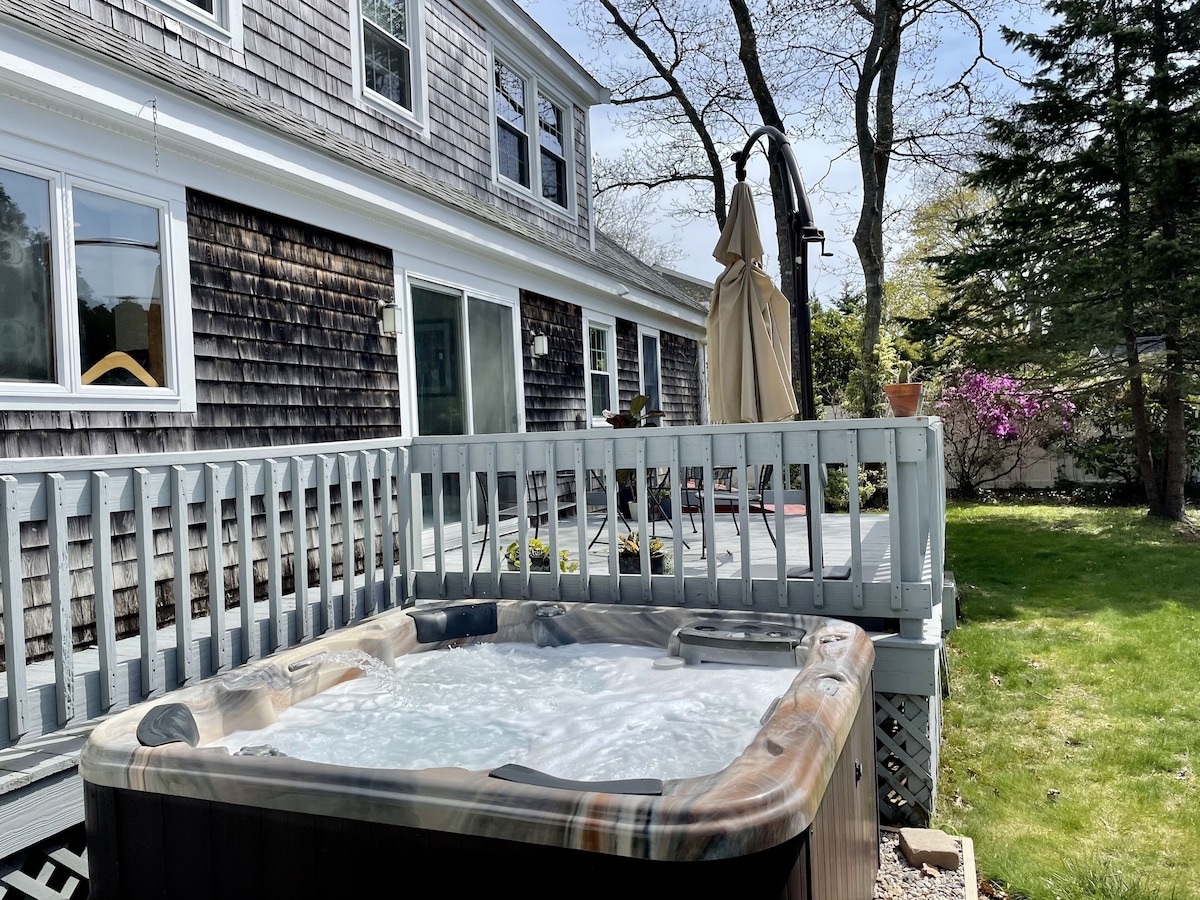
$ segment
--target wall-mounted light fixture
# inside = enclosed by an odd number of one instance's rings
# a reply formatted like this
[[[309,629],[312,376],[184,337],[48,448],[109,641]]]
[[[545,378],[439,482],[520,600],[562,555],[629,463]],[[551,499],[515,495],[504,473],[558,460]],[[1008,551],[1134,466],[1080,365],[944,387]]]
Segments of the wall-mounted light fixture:
[[[382,333],[386,335],[396,335],[398,330],[397,307],[392,303],[385,301],[380,301],[379,308]]]
[[[532,353],[534,357],[543,357],[548,355],[549,351],[548,335],[540,333],[533,336],[533,342]]]

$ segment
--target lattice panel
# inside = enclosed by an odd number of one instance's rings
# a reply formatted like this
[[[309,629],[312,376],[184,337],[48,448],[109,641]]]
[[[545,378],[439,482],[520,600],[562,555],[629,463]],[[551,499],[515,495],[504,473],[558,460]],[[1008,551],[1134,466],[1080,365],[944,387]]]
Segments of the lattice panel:
[[[0,861],[0,900],[86,900],[89,892],[87,856],[84,827],[80,825]]]
[[[880,818],[887,824],[926,826],[933,812],[938,760],[938,742],[940,738],[940,696],[930,697],[916,695],[875,693],[876,770],[878,782]]]

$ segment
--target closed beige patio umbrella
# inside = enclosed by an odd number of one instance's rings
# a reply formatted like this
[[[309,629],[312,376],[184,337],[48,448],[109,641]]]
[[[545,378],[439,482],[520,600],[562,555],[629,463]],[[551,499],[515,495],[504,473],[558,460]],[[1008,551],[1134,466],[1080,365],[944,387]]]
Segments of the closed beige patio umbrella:
[[[761,266],[763,252],[752,195],[745,181],[734,186],[728,219],[712,255],[727,267],[715,284],[707,321],[710,418],[715,423],[771,422],[794,419],[799,411],[792,383],[789,303]]]

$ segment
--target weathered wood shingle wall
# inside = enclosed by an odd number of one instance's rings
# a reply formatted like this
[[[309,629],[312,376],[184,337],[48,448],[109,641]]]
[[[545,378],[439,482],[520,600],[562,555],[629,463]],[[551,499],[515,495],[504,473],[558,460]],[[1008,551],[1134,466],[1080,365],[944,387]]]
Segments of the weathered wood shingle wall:
[[[521,328],[523,351],[523,371],[525,395],[526,430],[530,432],[554,431],[582,427],[587,420],[585,383],[582,310],[579,306],[527,291],[521,291]],[[549,355],[539,358],[532,357],[531,336],[540,333],[548,335]]]
[[[395,300],[391,251],[192,191],[188,195],[188,225],[191,262],[198,405],[195,446],[199,449],[364,439],[401,433],[396,337],[381,335],[379,304]]]
[[[701,423],[701,390],[699,364],[699,346],[696,340],[663,331],[661,335],[660,349],[662,373],[662,404],[669,423],[675,425],[692,425]]]
[[[262,124],[383,171],[390,159],[417,175],[411,184],[435,195],[458,192],[460,206],[475,204],[491,208],[515,224],[525,223],[581,247],[588,243],[586,111],[575,106],[567,112],[573,126],[575,219],[563,210],[498,187],[494,180],[491,143],[492,79],[488,65],[487,36],[481,26],[448,0],[425,0],[425,39],[414,59],[425,64],[429,108],[428,135],[356,98],[350,30],[360,27],[347,0],[267,0],[242,4],[244,52],[189,27],[184,16],[170,28],[163,14],[135,0],[0,0],[0,11],[99,54],[118,65],[132,67]]]
[[[620,411],[627,411],[633,398],[640,393],[639,347],[637,323],[624,319],[616,319],[617,372],[617,378],[619,405]]]

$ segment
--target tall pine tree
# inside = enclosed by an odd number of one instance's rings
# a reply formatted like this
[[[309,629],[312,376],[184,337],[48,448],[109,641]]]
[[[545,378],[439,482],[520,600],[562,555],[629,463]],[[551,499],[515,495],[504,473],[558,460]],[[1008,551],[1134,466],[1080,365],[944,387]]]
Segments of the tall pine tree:
[[[1029,99],[1014,106],[1008,119],[989,121],[990,144],[969,182],[991,194],[995,203],[963,225],[973,239],[964,250],[939,260],[953,289],[944,316],[970,329],[979,355],[1017,370],[1036,371],[1066,387],[1113,390],[1131,412],[1140,472],[1153,516],[1181,520],[1188,463],[1187,404],[1195,389],[1200,347],[1200,0],[1057,0],[1047,5],[1058,23],[1042,36],[1009,32],[1005,38],[1034,57],[1040,66]]]

